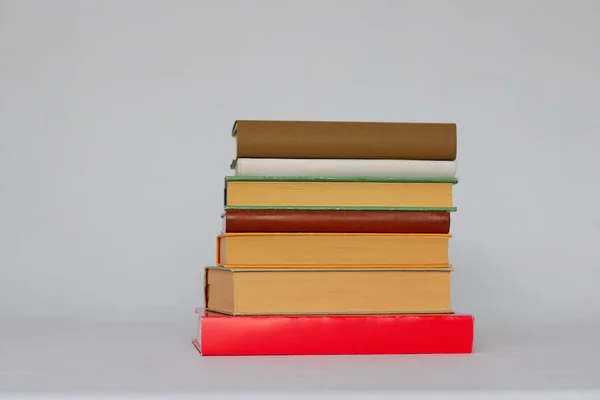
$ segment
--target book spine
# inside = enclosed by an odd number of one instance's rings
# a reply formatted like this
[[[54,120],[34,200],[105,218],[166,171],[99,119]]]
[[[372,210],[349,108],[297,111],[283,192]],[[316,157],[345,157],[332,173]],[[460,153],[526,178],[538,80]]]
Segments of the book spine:
[[[225,232],[302,232],[345,233],[425,233],[448,234],[450,229],[450,212],[396,211],[316,211],[294,210],[227,210],[223,217],[225,221]]]
[[[364,159],[360,160],[352,159],[304,159],[242,158],[237,160],[234,167],[236,176],[306,176],[317,177],[321,176],[336,177],[397,177],[401,178],[405,177],[414,178],[418,177],[427,178],[456,178],[456,161],[406,160],[373,160]]]
[[[236,149],[238,158],[300,158],[343,159],[401,159],[424,160],[455,160],[457,149],[456,124],[404,123],[317,122],[291,121],[236,121]]]
[[[194,343],[204,356],[230,355],[332,355],[355,354],[429,354],[472,353],[473,347],[474,318],[469,315],[434,315],[428,316],[418,315],[412,316],[272,316],[268,317],[257,316],[200,316],[201,334],[199,343]]]

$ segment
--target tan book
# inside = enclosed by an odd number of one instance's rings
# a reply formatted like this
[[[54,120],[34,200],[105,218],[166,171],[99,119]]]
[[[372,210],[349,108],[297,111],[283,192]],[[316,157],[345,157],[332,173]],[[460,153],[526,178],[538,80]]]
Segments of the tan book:
[[[449,266],[449,242],[450,234],[393,234],[371,233],[315,233],[307,232],[289,233],[267,232],[263,233],[246,232],[242,233],[225,233],[217,237],[216,264],[233,268],[261,268],[276,267],[274,268],[323,266],[346,267],[359,266],[388,267],[409,266],[414,267]]]
[[[412,209],[453,211],[453,185],[458,181],[453,178],[379,178],[375,177],[363,178],[335,177],[251,177],[227,176],[225,180],[225,207],[343,207]]]
[[[236,315],[301,314],[384,314],[407,313],[452,313],[450,301],[450,279],[452,269],[445,268],[433,269],[386,269],[382,270],[364,269],[284,269],[280,270],[268,269],[228,269],[220,267],[210,267],[206,269],[205,284],[205,302],[207,310]]]
[[[239,120],[234,123],[232,133],[236,140],[238,158],[267,158],[378,159],[452,160],[456,160],[457,146],[456,123],[362,122],[320,121],[279,121],[257,120]]]

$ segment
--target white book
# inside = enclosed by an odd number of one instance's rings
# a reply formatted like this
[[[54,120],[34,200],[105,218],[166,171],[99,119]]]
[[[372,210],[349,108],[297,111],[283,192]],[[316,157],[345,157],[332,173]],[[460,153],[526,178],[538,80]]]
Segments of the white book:
[[[288,159],[266,158],[239,158],[233,162],[231,166],[237,176],[307,176],[312,177],[316,176],[329,177],[335,176],[340,177],[404,177],[427,178],[456,178],[456,161],[412,160],[368,159]]]

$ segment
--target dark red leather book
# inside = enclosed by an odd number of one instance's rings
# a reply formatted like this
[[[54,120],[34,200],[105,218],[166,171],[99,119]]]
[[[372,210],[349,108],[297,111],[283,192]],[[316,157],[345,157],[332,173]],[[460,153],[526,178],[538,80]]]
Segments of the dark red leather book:
[[[208,356],[229,355],[334,355],[357,354],[428,354],[471,353],[473,349],[474,319],[471,315],[450,314],[442,315],[378,315],[356,316],[352,315],[338,316],[231,316],[208,312],[202,309],[196,309],[199,316],[199,336],[191,341],[202,355]]]
[[[434,233],[445,234],[450,232],[450,212],[438,211],[398,211],[326,210],[262,210],[230,209],[224,213],[224,232],[307,232],[354,233]]]

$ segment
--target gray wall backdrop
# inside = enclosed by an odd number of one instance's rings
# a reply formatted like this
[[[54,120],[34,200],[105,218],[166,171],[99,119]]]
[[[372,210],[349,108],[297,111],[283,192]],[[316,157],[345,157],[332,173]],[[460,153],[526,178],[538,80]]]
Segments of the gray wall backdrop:
[[[193,308],[202,302],[202,268],[214,261],[215,235],[220,231],[223,181],[236,148],[229,132],[234,119],[287,119],[457,122],[459,131],[457,207],[452,223],[453,305],[457,311],[475,313],[480,327],[500,327],[516,323],[556,324],[599,317],[598,266],[600,105],[600,1],[183,1],[66,1],[0,0],[0,318],[57,318],[87,321],[158,321],[193,324]]]

